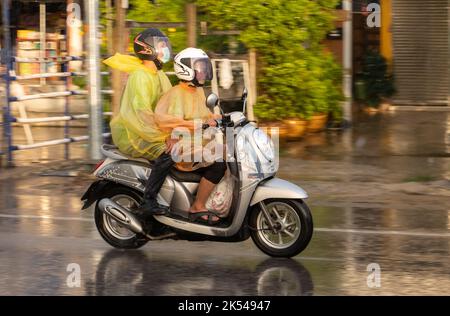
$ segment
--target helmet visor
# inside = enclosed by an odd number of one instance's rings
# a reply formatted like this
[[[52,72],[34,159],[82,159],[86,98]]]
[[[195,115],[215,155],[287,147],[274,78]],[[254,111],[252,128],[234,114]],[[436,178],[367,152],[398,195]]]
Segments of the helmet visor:
[[[171,60],[172,54],[172,48],[169,41],[167,37],[154,37],[154,46],[156,51],[157,57],[161,62],[166,63]]]
[[[195,78],[199,84],[203,85],[207,81],[211,80],[213,77],[212,65],[210,59],[208,58],[197,58],[192,61],[192,69],[194,70],[195,74]]]
[[[143,49],[139,53],[152,55],[152,51],[149,46],[153,47],[155,52],[156,58],[163,63],[167,62],[171,59],[172,55],[172,49],[168,37],[148,36],[144,38],[139,36],[135,39],[135,43],[139,44]]]

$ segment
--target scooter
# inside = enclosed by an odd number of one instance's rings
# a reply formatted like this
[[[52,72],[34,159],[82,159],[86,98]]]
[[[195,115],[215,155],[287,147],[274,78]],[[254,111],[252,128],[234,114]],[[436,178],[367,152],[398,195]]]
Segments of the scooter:
[[[87,208],[96,202],[94,214],[96,227],[103,239],[113,247],[123,249],[138,249],[150,241],[168,239],[199,241],[241,242],[251,237],[260,250],[272,257],[292,257],[304,250],[310,242],[313,231],[313,222],[311,213],[305,202],[309,195],[301,188],[287,181],[275,177],[278,167],[274,143],[264,131],[244,116],[247,94],[245,90],[243,95],[244,107],[243,112],[225,113],[216,128],[215,140],[222,138],[227,147],[226,154],[226,163],[234,183],[233,198],[228,216],[216,224],[192,222],[189,218],[189,208],[194,200],[201,176],[193,172],[184,172],[175,168],[171,169],[157,197],[158,203],[168,206],[170,210],[167,215],[154,215],[151,221],[143,223],[133,214],[133,208],[137,207],[142,200],[145,183],[152,170],[152,163],[145,159],[130,157],[122,153],[114,146],[104,144],[101,150],[106,159],[99,162],[95,167],[94,174],[99,180],[92,183],[81,199],[84,203],[82,210]],[[212,109],[220,103],[216,94],[210,94],[206,100],[207,106]]]

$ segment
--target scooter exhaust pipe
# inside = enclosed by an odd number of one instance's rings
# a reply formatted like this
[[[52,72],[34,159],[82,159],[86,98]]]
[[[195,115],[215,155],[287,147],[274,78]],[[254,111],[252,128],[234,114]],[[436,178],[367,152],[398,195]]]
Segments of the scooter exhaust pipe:
[[[129,211],[115,202],[108,198],[104,198],[100,200],[98,205],[100,210],[104,213],[110,216],[121,224],[135,233],[140,234],[145,234],[142,226],[138,219]]]

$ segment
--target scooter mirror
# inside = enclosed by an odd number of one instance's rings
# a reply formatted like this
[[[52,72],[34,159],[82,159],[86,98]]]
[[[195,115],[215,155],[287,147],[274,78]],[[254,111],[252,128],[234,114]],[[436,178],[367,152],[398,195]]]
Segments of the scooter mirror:
[[[248,92],[247,88],[245,87],[243,90],[243,91],[242,95],[241,100],[245,100],[247,98]]]
[[[214,107],[218,105],[219,99],[217,95],[213,93],[212,93],[210,94],[209,94],[206,100],[206,105],[213,113],[214,111]]]

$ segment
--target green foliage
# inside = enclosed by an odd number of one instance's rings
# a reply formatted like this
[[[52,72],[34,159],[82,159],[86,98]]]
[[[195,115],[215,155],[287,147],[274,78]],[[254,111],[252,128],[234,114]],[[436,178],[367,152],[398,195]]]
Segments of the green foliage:
[[[130,0],[130,6],[127,12],[127,19],[144,22],[186,22],[185,4],[189,2],[193,2],[195,1],[177,0],[158,0],[156,5],[151,3],[150,1],[134,0]],[[197,36],[197,46],[205,50],[205,51],[212,50],[217,53],[224,53],[228,51],[228,46],[229,38],[226,36]],[[187,47],[187,33],[185,27],[181,27],[177,28],[160,28],[169,38],[174,52],[176,53]],[[132,38],[139,32],[143,30],[142,29],[133,29],[129,37]],[[201,10],[199,10],[198,20],[203,19]],[[172,70],[171,65],[167,65],[166,69],[170,71]]]
[[[152,4],[151,1],[133,0],[129,0],[129,8],[127,11],[127,19],[133,20],[139,22],[182,22],[186,20],[185,11],[185,3],[188,1],[182,0],[159,0],[155,2],[158,4]],[[178,52],[186,47],[187,35],[185,28],[167,29],[169,28],[160,28],[169,38],[174,52]],[[134,38],[142,29],[131,29],[130,39]]]
[[[242,31],[238,39],[249,48],[254,48],[257,52],[260,72],[258,82],[258,92],[260,96],[255,107],[255,112],[259,118],[269,120],[293,117],[308,118],[315,113],[322,113],[333,112],[333,117],[338,120],[341,116],[339,102],[342,98],[339,85],[341,80],[340,69],[334,61],[332,56],[326,53],[321,43],[328,31],[333,28],[334,9],[338,1],[334,0],[323,1],[301,0],[292,1],[276,0],[236,0],[230,1],[198,0],[197,4],[205,11],[209,26],[219,29],[236,29]]]
[[[80,90],[84,90],[87,89],[87,77],[83,76],[75,76],[70,80],[72,80],[72,84],[73,84],[79,87]]]
[[[430,175],[414,175],[416,176],[411,176],[404,179],[403,182],[429,182],[437,180],[437,177]]]
[[[264,119],[307,118],[316,113],[325,113],[332,112],[333,118],[339,120],[342,116],[340,104],[342,97],[339,87],[341,76],[341,71],[339,66],[334,62],[334,58],[329,54],[319,50],[316,54],[307,51],[303,53],[303,58],[299,58],[290,62],[285,62],[265,68],[265,75],[259,81],[264,93],[258,100],[255,110],[259,118]]]
[[[392,75],[388,73],[388,66],[385,58],[377,52],[369,52],[365,57],[363,63],[363,71],[360,77],[363,83],[363,88],[362,99],[367,105],[377,107],[381,102],[383,98],[387,98],[391,96],[395,93],[394,80]]]

